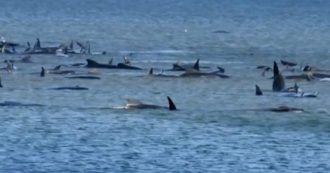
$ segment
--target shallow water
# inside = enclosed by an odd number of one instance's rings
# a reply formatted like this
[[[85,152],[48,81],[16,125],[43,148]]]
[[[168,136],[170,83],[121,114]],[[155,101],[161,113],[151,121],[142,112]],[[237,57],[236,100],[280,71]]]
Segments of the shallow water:
[[[16,63],[17,70],[11,73],[1,71],[2,85],[0,102],[11,101],[46,105],[41,107],[19,106],[5,106],[0,108],[0,172],[268,172],[327,172],[330,168],[329,162],[330,154],[329,82],[311,81],[297,81],[305,91],[319,91],[319,98],[286,98],[267,91],[263,97],[255,97],[253,85],[257,84],[264,90],[271,90],[271,80],[260,75],[261,71],[254,68],[258,65],[271,65],[274,60],[286,59],[303,65],[310,64],[326,68],[330,64],[328,47],[329,39],[328,1],[249,1],[214,1],[202,2],[195,0],[174,1],[146,0],[131,2],[126,0],[72,1],[49,1],[33,0],[23,3],[17,0],[2,2],[0,14],[0,33],[9,41],[14,41],[24,44],[39,36],[43,45],[55,45],[72,40],[91,41],[92,51],[107,51],[107,55],[73,55],[68,58],[49,55],[32,55],[32,64]],[[98,70],[101,80],[78,80],[68,79],[63,76],[49,74],[44,79],[38,76],[42,65],[49,69],[59,64],[83,63],[88,57],[105,63],[113,56],[115,63],[122,61],[121,56],[129,54],[133,64],[143,67],[143,71]],[[214,69],[218,66],[224,67],[231,79],[209,78],[156,78],[147,76],[149,68],[154,67],[156,72],[169,68],[179,60],[192,64],[197,58],[201,59],[201,65],[210,66]],[[166,106],[166,96],[171,96],[180,111],[173,112],[162,110],[119,110],[110,108],[126,104],[126,98],[136,98],[151,103]],[[248,110],[275,107],[285,105],[304,108],[307,112],[301,113],[275,113]],[[76,85],[88,87],[88,91],[57,91],[50,88]],[[63,68],[72,69],[84,74],[91,70],[81,67]],[[17,55],[2,55],[0,59],[19,59]],[[287,86],[293,85],[295,81],[287,81]],[[219,30],[229,33],[212,33]]]

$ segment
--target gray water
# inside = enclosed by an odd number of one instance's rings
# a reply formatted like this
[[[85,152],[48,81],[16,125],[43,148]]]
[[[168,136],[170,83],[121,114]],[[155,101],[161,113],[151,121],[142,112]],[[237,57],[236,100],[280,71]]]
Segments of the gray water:
[[[250,1],[236,0],[209,1],[185,0],[178,1],[170,0],[141,0],[137,1],[121,0],[73,0],[69,1],[33,0],[27,1],[12,0],[1,2],[0,21],[0,34],[8,40],[24,44],[39,37],[44,45],[55,45],[73,40],[90,41],[93,51],[107,51],[107,55],[72,55],[68,58],[49,55],[32,55],[32,64],[16,63],[17,70],[11,73],[1,71],[2,83],[0,102],[11,101],[46,105],[42,107],[28,106],[5,106],[0,108],[0,172],[178,172],[328,172],[329,168],[330,153],[329,82],[316,81],[297,81],[305,91],[319,91],[319,98],[287,98],[268,92],[262,97],[255,97],[254,92],[255,83],[265,90],[271,90],[271,80],[260,75],[261,71],[254,68],[258,65],[271,65],[274,60],[286,59],[303,65],[310,64],[325,68],[329,67],[330,61],[329,43],[330,39],[329,1],[321,0],[308,1],[282,0],[254,0]],[[123,55],[129,55],[133,64],[143,67],[144,71],[98,70],[101,80],[71,80],[58,75],[48,75],[44,78],[39,78],[40,66],[51,68],[59,64],[83,63],[88,57],[105,63],[113,56],[118,63]],[[217,65],[224,67],[231,79],[209,78],[154,78],[147,75],[149,68],[166,69],[179,60],[185,62],[194,62],[199,57],[202,65],[211,66],[214,70]],[[167,106],[166,96],[171,96],[180,111],[173,112],[162,110],[126,110],[110,109],[114,106],[124,105],[127,98],[137,98],[149,103]],[[247,109],[258,109],[275,107],[285,105],[304,108],[307,112],[301,113],[275,113],[260,111],[247,111]],[[49,88],[78,85],[88,87],[88,91],[57,91]],[[0,60],[19,59],[19,55],[2,55]],[[87,73],[91,69],[81,68],[65,68],[75,70],[81,73]],[[291,86],[296,81],[287,81],[287,86]],[[212,33],[218,30],[226,31],[229,33]]]

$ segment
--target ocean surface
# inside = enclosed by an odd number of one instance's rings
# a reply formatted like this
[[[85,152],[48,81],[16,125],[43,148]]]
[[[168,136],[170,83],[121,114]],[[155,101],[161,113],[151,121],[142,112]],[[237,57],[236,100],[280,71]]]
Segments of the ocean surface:
[[[0,71],[2,83],[0,102],[11,101],[26,104],[40,104],[45,106],[0,106],[0,172],[13,173],[70,172],[175,172],[180,173],[201,172],[313,172],[321,173],[330,171],[330,105],[329,82],[316,80],[308,81],[286,80],[286,86],[292,86],[296,81],[303,90],[320,93],[317,98],[295,98],[281,97],[277,93],[267,92],[262,97],[255,96],[255,83],[268,92],[272,88],[271,72],[261,75],[258,65],[272,65],[273,61],[286,60],[296,62],[301,66],[309,64],[328,69],[330,64],[330,10],[330,1],[324,0],[209,0],[205,1],[195,0],[61,0],[0,1],[0,33],[6,40],[20,43],[23,51],[28,40],[33,44],[38,36],[44,46],[57,45],[75,40],[83,42],[89,41],[93,52],[107,51],[106,55],[71,55],[67,58],[53,55],[32,55],[32,63],[15,63],[17,69],[12,72]],[[85,63],[87,58],[106,63],[113,57],[115,63],[121,62],[123,56],[128,56],[133,64],[145,69],[141,71],[98,69],[97,73],[101,80],[81,80],[64,78],[72,75],[61,75],[47,74],[43,79],[39,75],[42,66],[49,69],[61,64]],[[192,63],[199,59],[202,66],[209,66],[211,71],[221,65],[232,78],[226,79],[213,77],[185,78],[160,78],[148,76],[148,70],[153,67],[156,73],[172,68],[173,62]],[[125,110],[112,108],[126,104],[126,99],[133,98],[149,103],[167,106],[166,96],[171,96],[179,111],[157,110]],[[282,105],[303,108],[306,112],[277,113],[251,110],[277,107]],[[90,88],[82,91],[53,90],[51,88],[77,85]],[[83,75],[95,70],[82,67],[63,67]],[[0,54],[1,63],[6,59],[20,59],[21,55]],[[165,72],[179,76],[180,72]]]

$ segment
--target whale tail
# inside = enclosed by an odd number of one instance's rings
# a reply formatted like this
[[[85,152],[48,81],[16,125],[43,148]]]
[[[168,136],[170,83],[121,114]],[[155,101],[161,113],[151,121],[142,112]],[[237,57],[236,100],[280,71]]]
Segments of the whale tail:
[[[172,110],[177,110],[177,109],[174,103],[170,97],[168,95],[167,97],[169,106],[169,110],[174,111]]]
[[[258,96],[263,95],[263,93],[258,85],[255,85],[256,89],[256,95]]]
[[[197,70],[198,72],[200,69],[199,64],[199,60],[201,59],[197,59],[193,67],[193,69]]]
[[[284,78],[280,72],[277,65],[276,61],[274,61],[273,74],[273,79],[274,77],[273,81],[272,90],[275,91],[282,91],[285,87],[285,83]]]

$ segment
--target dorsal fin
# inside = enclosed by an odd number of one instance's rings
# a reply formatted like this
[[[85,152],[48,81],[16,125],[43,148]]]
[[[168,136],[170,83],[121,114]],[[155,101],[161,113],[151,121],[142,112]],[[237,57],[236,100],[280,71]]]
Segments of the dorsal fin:
[[[280,74],[276,61],[274,61],[273,74],[274,77]]]
[[[197,59],[193,67],[193,69],[197,70],[198,72],[200,70],[199,65],[199,59]]]
[[[41,71],[40,76],[43,77],[45,76],[45,71],[44,67],[41,67]]]
[[[273,75],[273,81],[272,90],[275,91],[282,91],[285,87],[285,82],[284,78],[279,71],[276,61],[274,61],[273,73],[274,77]]]
[[[153,68],[150,68],[149,73],[149,75],[153,75]]]
[[[169,110],[173,111],[171,110],[177,110],[177,109],[174,103],[170,97],[168,95],[167,97],[169,106]]]
[[[257,85],[255,85],[256,89],[256,95],[258,96],[263,95],[263,94],[259,86]]]

